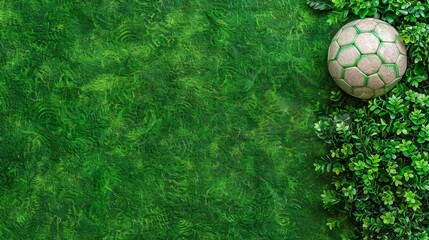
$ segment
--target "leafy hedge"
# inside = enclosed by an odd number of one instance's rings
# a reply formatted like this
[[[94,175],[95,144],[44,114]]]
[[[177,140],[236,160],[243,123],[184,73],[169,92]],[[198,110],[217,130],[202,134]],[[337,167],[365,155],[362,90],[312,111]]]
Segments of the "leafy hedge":
[[[402,81],[389,93],[384,96],[365,102],[355,100],[338,91],[333,91],[328,104],[319,104],[317,112],[318,120],[315,124],[316,135],[330,145],[330,154],[314,164],[317,172],[331,172],[333,176],[333,189],[324,191],[322,195],[324,206],[331,209],[341,209],[342,213],[353,217],[358,223],[356,231],[363,239],[429,239],[429,93],[428,74],[429,52],[429,5],[420,1],[400,0],[373,0],[369,1],[353,0],[333,0],[331,1],[309,1],[309,5],[318,10],[330,10],[328,21],[331,24],[348,21],[350,17],[379,17],[395,26],[398,30],[407,47],[409,67]],[[327,224],[332,228],[339,226],[341,222],[340,218],[330,220]]]

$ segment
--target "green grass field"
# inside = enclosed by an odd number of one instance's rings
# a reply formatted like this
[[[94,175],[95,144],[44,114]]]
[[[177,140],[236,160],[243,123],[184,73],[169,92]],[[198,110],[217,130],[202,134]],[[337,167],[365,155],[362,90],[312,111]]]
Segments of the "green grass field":
[[[315,240],[339,239],[339,233],[329,231],[325,223],[330,214],[322,208],[320,193],[330,182],[314,172],[313,162],[326,153],[325,146],[317,140],[313,131],[313,111],[317,102],[327,99],[334,86],[328,74],[325,61],[328,44],[337,29],[327,26],[325,17],[310,10],[303,0],[91,0],[0,0],[0,212],[0,239],[275,239],[292,239]]]

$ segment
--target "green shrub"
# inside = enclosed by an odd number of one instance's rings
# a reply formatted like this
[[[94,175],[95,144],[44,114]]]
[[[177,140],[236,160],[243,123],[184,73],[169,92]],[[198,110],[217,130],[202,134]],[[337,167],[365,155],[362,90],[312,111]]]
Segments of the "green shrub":
[[[330,154],[314,164],[317,172],[330,172],[333,177],[333,188],[324,190],[322,197],[324,206],[329,209],[340,209],[340,213],[353,217],[357,221],[356,233],[364,239],[429,239],[429,161],[429,86],[427,81],[429,60],[429,5],[420,1],[400,0],[374,0],[370,1],[354,0],[333,0],[331,1],[308,1],[311,7],[321,10],[331,10],[327,22],[331,24],[348,21],[351,16],[360,18],[378,16],[396,27],[407,47],[409,60],[409,67],[402,81],[387,95],[365,102],[353,99],[338,91],[332,91],[329,103],[319,104],[316,112],[318,119],[314,126],[318,137],[329,145]],[[314,6],[322,3],[330,7],[322,8]],[[333,220],[327,223],[330,228]]]
[[[424,239],[429,223],[429,207],[426,202],[429,198],[429,125],[428,120],[429,96],[414,91],[398,88],[387,97],[370,100],[366,105],[358,107],[350,105],[344,106],[343,99],[333,103],[334,107],[327,107],[320,104],[318,111],[319,121],[314,124],[317,135],[331,146],[330,155],[315,163],[316,170],[320,172],[332,172],[335,190],[325,190],[322,196],[324,206],[328,208],[340,206],[347,213],[352,215],[360,225],[358,230],[365,239],[409,239],[405,236],[413,236],[417,239]]]

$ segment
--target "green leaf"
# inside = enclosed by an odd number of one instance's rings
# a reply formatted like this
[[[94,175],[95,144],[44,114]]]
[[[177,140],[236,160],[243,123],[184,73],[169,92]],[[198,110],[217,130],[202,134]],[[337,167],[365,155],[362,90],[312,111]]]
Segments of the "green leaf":
[[[359,16],[361,19],[365,18],[368,13],[369,13],[369,9],[367,8],[363,9],[360,9],[359,12]]]
[[[425,66],[421,63],[417,63],[419,64],[415,64],[414,67],[414,74],[419,75],[425,74]]]
[[[328,226],[330,230],[337,229],[339,228],[341,224],[341,220],[339,219],[329,218],[327,221],[326,225]]]

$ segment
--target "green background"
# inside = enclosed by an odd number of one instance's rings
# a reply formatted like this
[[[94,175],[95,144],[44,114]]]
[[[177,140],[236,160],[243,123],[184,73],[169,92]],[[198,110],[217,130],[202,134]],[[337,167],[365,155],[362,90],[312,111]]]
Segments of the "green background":
[[[320,195],[330,182],[314,172],[313,162],[326,153],[325,146],[316,139],[313,129],[313,111],[317,102],[326,99],[334,86],[328,74],[325,60],[328,44],[337,29],[328,27],[325,16],[316,14],[307,7],[304,0],[217,0],[91,0],[1,0],[0,5],[0,197],[0,238],[5,239],[323,239],[338,239],[338,233],[329,231],[325,223],[329,215],[322,207]]]

